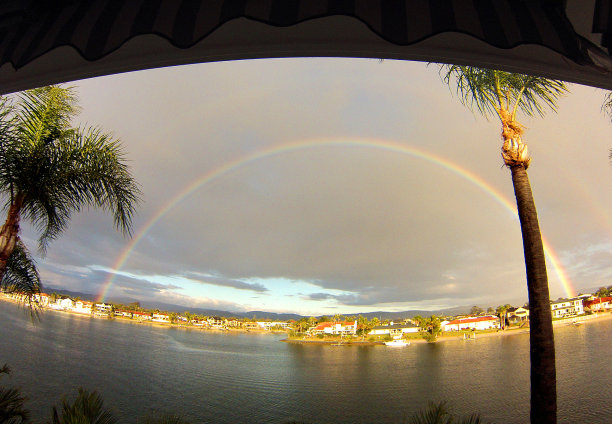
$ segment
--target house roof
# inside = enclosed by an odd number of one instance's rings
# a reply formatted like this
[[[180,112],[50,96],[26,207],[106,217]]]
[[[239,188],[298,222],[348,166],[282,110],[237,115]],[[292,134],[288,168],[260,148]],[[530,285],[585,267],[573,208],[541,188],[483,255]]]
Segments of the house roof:
[[[351,326],[355,325],[355,321],[347,321],[343,322],[326,322],[318,324],[315,328],[316,329],[322,329],[333,326],[337,325],[344,326]]]
[[[584,305],[586,306],[590,306],[596,304],[600,304],[612,301],[612,297],[600,297],[602,298],[598,298],[588,301],[584,301]]]
[[[484,316],[480,317],[473,317],[463,318],[455,320],[450,321],[445,325],[451,325],[465,323],[481,322],[488,321],[495,321],[499,320],[499,318],[494,316]]]

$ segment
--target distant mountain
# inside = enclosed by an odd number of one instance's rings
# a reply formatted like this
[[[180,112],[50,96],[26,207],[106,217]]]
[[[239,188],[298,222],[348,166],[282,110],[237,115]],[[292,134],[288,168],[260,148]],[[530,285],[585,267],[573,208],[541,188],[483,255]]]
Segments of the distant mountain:
[[[198,308],[160,302],[142,301],[130,298],[111,298],[106,301],[113,303],[129,304],[135,302],[139,302],[142,307],[149,309],[158,309],[164,311],[181,313],[187,311],[194,314],[209,316],[217,316],[243,318],[252,318],[283,321],[292,320],[298,320],[305,317],[299,314],[283,313],[278,313],[262,311],[235,312],[203,308]],[[438,310],[410,310],[398,312],[386,312],[382,311],[374,312],[367,312],[351,314],[345,314],[348,316],[357,316],[361,315],[370,319],[376,317],[382,320],[400,320],[413,317],[419,315],[424,317],[433,315],[444,316],[453,316],[468,313],[471,308],[468,306],[457,307]],[[92,301],[96,301],[97,294],[85,293],[50,287],[45,287],[46,293],[53,293],[53,292],[74,298],[78,297],[84,300]]]

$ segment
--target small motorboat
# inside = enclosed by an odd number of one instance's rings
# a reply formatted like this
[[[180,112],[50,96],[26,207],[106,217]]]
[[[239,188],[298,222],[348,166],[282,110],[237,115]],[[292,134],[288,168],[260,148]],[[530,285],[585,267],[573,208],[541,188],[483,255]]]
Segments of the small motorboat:
[[[395,338],[391,341],[384,342],[386,346],[395,347],[402,347],[407,346],[411,343],[399,338]]]

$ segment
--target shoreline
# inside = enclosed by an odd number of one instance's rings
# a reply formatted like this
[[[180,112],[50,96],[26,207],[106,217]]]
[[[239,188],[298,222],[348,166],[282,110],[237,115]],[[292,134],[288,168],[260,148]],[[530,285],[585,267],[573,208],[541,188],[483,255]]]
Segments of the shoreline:
[[[529,334],[529,328],[517,328],[513,329],[501,330],[489,332],[476,333],[476,339],[494,337],[503,337],[524,334]],[[419,344],[434,343],[464,341],[463,333],[456,335],[446,335],[440,336],[433,342],[429,342],[423,338],[413,339],[406,339],[412,344]],[[283,339],[282,342],[294,344],[311,345],[338,345],[339,339],[326,340],[298,339]],[[578,316],[578,321],[579,325],[587,324],[593,322],[599,322],[607,320],[612,320],[612,312],[603,312],[599,314]],[[384,346],[384,341],[352,341],[349,343],[342,343],[342,346]],[[553,321],[553,328],[575,325],[576,317]],[[585,319],[584,317],[591,317]]]
[[[209,328],[202,326],[187,325],[182,323],[175,323],[155,322],[148,320],[136,320],[120,316],[111,316],[105,317],[85,314],[67,310],[61,310],[44,307],[40,307],[36,312],[43,314],[48,311],[62,313],[89,319],[101,319],[111,321],[118,321],[138,325],[146,325],[154,327],[213,332],[223,333],[288,334],[288,331],[270,330],[255,328],[244,329],[240,328]],[[311,345],[344,346],[385,346],[384,341],[353,340],[349,342],[343,342],[339,337],[325,340],[319,339],[294,339],[286,338],[279,341],[291,344]],[[553,328],[578,324],[580,325],[612,319],[612,311],[589,315],[585,315],[557,320],[553,320]],[[488,332],[476,333],[477,338],[502,337],[523,334],[529,334],[529,327],[525,328],[515,328]],[[406,340],[412,344],[416,344],[463,341],[465,332],[455,335],[448,334],[440,336],[433,342],[429,342],[423,338],[411,338]],[[22,302],[8,297],[1,296],[0,300],[8,301],[24,308],[29,307]]]

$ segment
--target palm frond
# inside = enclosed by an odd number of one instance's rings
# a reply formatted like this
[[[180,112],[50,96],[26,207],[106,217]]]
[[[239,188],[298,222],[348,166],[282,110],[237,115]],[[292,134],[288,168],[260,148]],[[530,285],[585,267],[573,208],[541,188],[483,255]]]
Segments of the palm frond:
[[[48,144],[59,138],[64,130],[70,127],[70,120],[78,113],[77,98],[74,89],[57,86],[48,86],[22,92],[19,98],[19,112],[17,116],[17,130],[21,139],[35,146]]]
[[[495,70],[456,65],[440,65],[439,73],[443,81],[450,87],[454,85],[460,101],[472,110],[477,111],[486,117],[493,116],[499,113],[500,107],[512,113],[513,117],[518,110],[528,116],[538,115],[543,116],[547,108],[556,111],[557,99],[568,92],[567,87],[563,81],[544,78]]]
[[[28,192],[32,194],[25,199],[24,214],[42,232],[38,243],[43,251],[48,242],[57,237],[68,224],[71,214],[87,207],[96,207],[113,213],[115,226],[126,234],[131,234],[132,217],[140,200],[140,191],[125,162],[124,155],[119,141],[95,128],[78,129],[53,145],[53,149],[49,149],[46,162],[37,169],[44,169],[37,181],[32,181]]]
[[[604,102],[602,106],[602,111],[603,111],[609,115],[611,121],[612,123],[612,91],[609,91],[606,96],[604,100]]]
[[[148,416],[143,419],[139,421],[139,424],[191,424],[181,417],[176,415],[170,414],[163,414],[160,416]]]
[[[97,392],[90,392],[82,388],[78,389],[77,397],[72,404],[65,399],[62,400],[61,410],[54,406],[52,410],[52,417],[50,423],[55,424],[114,424],[118,422],[109,411],[104,409],[103,401]]]
[[[446,402],[440,402],[436,403],[430,402],[426,408],[414,414],[409,424],[452,424],[452,417],[446,407]]]
[[[19,240],[7,262],[7,267],[0,283],[3,292],[8,293],[20,294],[24,296],[31,309],[37,307],[37,303],[34,299],[34,296],[40,294],[41,285],[40,276],[33,260],[22,241]]]
[[[29,417],[29,411],[24,407],[25,401],[28,399],[22,395],[20,389],[16,388],[8,388],[0,387],[0,423],[7,424],[19,424],[27,422]],[[10,374],[10,369],[7,364],[5,364],[0,370],[0,374]]]

